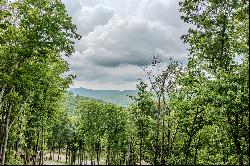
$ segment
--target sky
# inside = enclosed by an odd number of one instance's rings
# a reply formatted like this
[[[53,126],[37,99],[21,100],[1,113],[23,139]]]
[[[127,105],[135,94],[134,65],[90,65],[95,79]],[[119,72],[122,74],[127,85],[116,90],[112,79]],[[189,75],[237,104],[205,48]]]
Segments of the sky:
[[[179,11],[178,0],[61,0],[65,5],[68,12],[78,29],[78,32],[83,38],[75,43],[75,53],[66,59],[70,65],[70,69],[69,73],[76,75],[76,79],[71,87],[82,87],[92,89],[115,89],[120,90],[131,89],[135,89],[138,82],[138,78],[144,78],[147,74],[138,66],[143,64],[147,65],[152,60],[152,56],[158,54],[163,63],[167,64],[170,58],[186,63],[187,59],[187,47],[180,38],[182,35],[187,33],[188,25],[181,20]]]

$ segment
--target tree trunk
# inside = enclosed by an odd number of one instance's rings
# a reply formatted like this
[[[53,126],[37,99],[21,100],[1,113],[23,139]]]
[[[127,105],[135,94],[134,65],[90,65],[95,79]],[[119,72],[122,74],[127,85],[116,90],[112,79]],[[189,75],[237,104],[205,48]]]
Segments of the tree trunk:
[[[79,151],[77,156],[78,160],[78,164],[80,165],[80,153]]]
[[[87,153],[86,155],[84,151],[85,161],[86,165],[87,163],[88,157]]]
[[[41,148],[42,152],[41,154],[42,160],[42,165],[44,165],[44,125],[42,125],[42,150]]]
[[[3,143],[1,153],[2,151],[1,158],[1,165],[4,165],[5,163],[5,159],[7,148],[8,139],[9,129],[10,117],[12,109],[12,105],[13,104],[9,103],[9,107],[5,118],[5,122],[4,126],[5,125],[3,130],[4,134],[2,133],[3,139]],[[3,94],[5,90],[7,85],[6,86],[2,88],[1,93],[0,112],[1,110],[1,108],[3,104],[2,101]],[[9,94],[13,92],[15,90],[15,86],[12,86],[9,92]],[[2,119],[2,123],[4,120],[4,119]]]
[[[66,153],[66,164],[68,160],[68,146],[67,144]]]
[[[161,103],[161,99],[158,95],[158,106],[157,121],[156,132],[155,143],[154,147],[155,151],[154,156],[154,165],[158,165],[158,160],[157,162],[158,156],[158,144],[159,134],[160,120],[160,113]]]
[[[83,155],[83,162],[85,166],[85,157],[86,159],[85,150],[83,147],[83,153],[82,151]]]
[[[15,160],[17,158],[18,148],[18,144],[20,141],[21,125],[21,123],[19,119],[19,115],[18,118],[18,128],[19,126],[18,130],[17,134],[18,132],[18,136],[15,146]]]
[[[108,165],[108,153],[107,151],[106,161],[106,165]]]
[[[1,89],[0,98],[0,112],[3,104],[3,102],[2,101],[4,93],[7,87],[7,84],[4,84]]]
[[[49,160],[52,160],[52,150],[50,150],[50,155]]]
[[[40,132],[38,128],[37,135],[36,148],[36,156],[38,153],[39,142],[40,136]]]
[[[195,152],[194,161],[194,165],[196,165],[197,159],[198,150],[196,146]]]
[[[97,163],[99,166],[99,151],[96,152],[97,158]]]
[[[25,154],[26,159],[25,157],[26,161],[26,162],[28,165],[30,161],[30,157],[28,151],[29,153],[29,148],[27,146],[25,150],[26,156]]]
[[[142,147],[143,139],[142,141],[143,137],[143,129],[141,129],[142,133],[141,132],[140,145],[139,157],[140,159],[140,164],[141,166],[142,158]]]
[[[92,162],[93,158],[92,160],[92,155],[91,153],[91,165],[93,165],[93,160]]]
[[[106,164],[106,165],[110,165],[109,160],[110,162],[109,156],[110,158],[110,146],[108,144],[107,151]]]
[[[10,104],[6,117],[5,124],[4,140],[3,145],[2,154],[2,158],[1,165],[5,165],[5,157],[7,149],[8,138],[9,134],[8,136],[9,132],[9,128],[10,116],[12,108],[12,104]]]
[[[15,160],[17,158],[18,148],[18,141],[15,141]]]
[[[164,134],[165,128],[165,111],[163,111],[162,122],[162,131],[161,146],[160,161],[160,165],[165,165],[165,161],[164,156],[165,158],[164,153],[165,152],[164,145],[164,136],[165,132]]]
[[[38,156],[39,156],[39,160],[38,161],[40,166],[41,164],[41,151],[39,151]]]
[[[5,122],[4,124],[5,120],[5,116],[6,117],[4,112],[4,108],[2,111],[1,108],[0,109],[1,114],[0,127],[0,163],[2,163],[2,157],[4,142],[4,129],[5,131],[4,127],[6,126],[4,126]],[[1,106],[1,105],[4,103],[0,103],[0,108]]]
[[[36,165],[36,159],[34,154],[32,158],[33,165]]]
[[[69,148],[69,151],[68,158],[69,164],[71,164],[71,152]]]
[[[54,154],[55,148],[54,150],[55,146],[54,148],[54,142],[53,140],[52,150],[53,152],[52,159],[54,162]]]
[[[1,126],[0,131],[0,163],[1,161],[2,154],[3,148],[3,136],[4,130],[3,132],[4,128],[3,130],[4,126],[4,115],[2,112],[1,124],[0,128]]]
[[[60,142],[59,144],[59,151],[58,158],[58,162],[60,160],[61,148]]]
[[[79,165],[82,165],[82,147],[80,147],[79,153],[80,157],[80,161]]]

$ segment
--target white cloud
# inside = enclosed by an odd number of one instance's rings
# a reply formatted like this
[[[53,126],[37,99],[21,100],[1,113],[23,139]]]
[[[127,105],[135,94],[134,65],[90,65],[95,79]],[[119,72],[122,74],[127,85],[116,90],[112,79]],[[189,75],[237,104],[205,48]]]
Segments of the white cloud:
[[[76,11],[73,16],[75,22],[77,22],[79,31],[80,32],[83,34],[89,33],[90,32],[94,30],[96,26],[101,25],[105,25],[109,20],[109,19],[113,17],[114,13],[115,12],[111,9],[110,9],[99,4],[93,7],[91,7],[83,6],[80,10]]]
[[[112,89],[116,88],[121,89],[134,89],[137,78],[143,75],[138,65],[148,62],[151,56],[156,52],[160,55],[162,60],[166,61],[171,57],[177,60],[187,60],[185,47],[180,38],[182,34],[186,33],[187,27],[180,19],[180,15],[178,12],[178,1],[174,0],[128,0],[124,1],[118,0],[63,0],[68,10],[79,30],[80,34],[85,34],[80,41],[76,42],[76,48],[77,52],[74,55],[67,59],[70,64],[71,72],[78,75],[74,86],[83,86],[88,88],[101,89]]]
[[[77,44],[77,50],[79,50],[83,56],[94,64],[102,66],[117,66],[120,64],[131,64],[138,65],[144,63],[146,57],[150,56],[154,53],[156,49],[162,50],[162,52],[167,53],[161,56],[170,56],[167,54],[170,54],[178,59],[179,59],[179,55],[186,50],[180,42],[179,38],[174,35],[176,30],[172,27],[168,26],[165,26],[160,23],[147,21],[137,17],[133,16],[129,16],[123,17],[119,15],[115,15],[107,24],[98,26]]]
[[[143,0],[138,10],[138,16],[140,16],[148,20],[155,21],[163,23],[168,26],[172,26],[179,29],[184,28],[183,24],[180,18],[181,14],[178,12],[179,8],[180,8],[178,4],[178,0]]]

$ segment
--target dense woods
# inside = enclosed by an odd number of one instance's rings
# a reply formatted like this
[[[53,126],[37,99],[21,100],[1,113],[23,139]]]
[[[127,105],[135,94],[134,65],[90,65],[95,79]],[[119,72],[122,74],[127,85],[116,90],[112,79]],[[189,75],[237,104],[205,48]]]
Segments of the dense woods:
[[[182,39],[188,45],[189,57],[187,66],[183,66],[180,62],[170,60],[169,64],[162,63],[158,56],[153,56],[152,63],[141,67],[147,75],[147,79],[141,79],[137,85],[138,95],[130,96],[133,101],[127,108],[110,103],[85,97],[75,96],[67,90],[75,76],[65,74],[69,69],[68,64],[62,56],[70,56],[74,51],[74,42],[82,37],[76,33],[77,28],[72,22],[60,0],[26,0],[11,2],[1,0],[0,15],[0,105],[0,164],[26,164],[43,165],[46,160],[53,160],[69,164],[83,164],[131,165],[148,163],[156,165],[179,164],[191,165],[200,164],[218,164],[249,165],[249,54],[249,2],[244,0],[185,0],[180,3],[180,11],[183,15],[181,19],[188,24],[192,25],[187,34],[183,34]]]

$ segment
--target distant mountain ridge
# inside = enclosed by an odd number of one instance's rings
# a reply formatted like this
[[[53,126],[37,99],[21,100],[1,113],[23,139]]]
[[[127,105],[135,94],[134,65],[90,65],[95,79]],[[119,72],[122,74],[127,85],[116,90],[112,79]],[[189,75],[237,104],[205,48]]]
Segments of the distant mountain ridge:
[[[75,95],[83,96],[92,98],[99,99],[104,101],[109,102],[123,106],[128,106],[132,101],[132,99],[128,96],[136,96],[138,91],[136,90],[100,90],[96,90],[84,88],[80,87],[82,88],[70,88],[69,91],[70,91]]]

